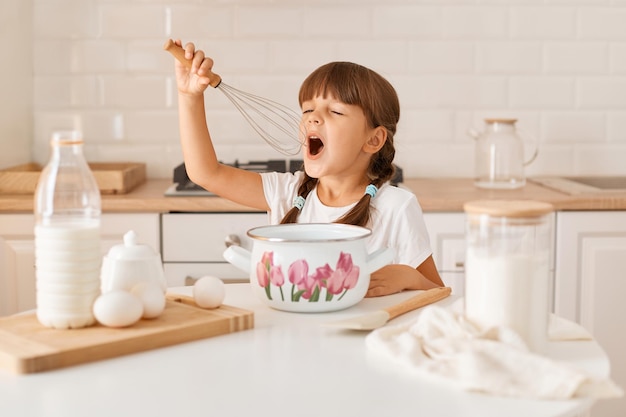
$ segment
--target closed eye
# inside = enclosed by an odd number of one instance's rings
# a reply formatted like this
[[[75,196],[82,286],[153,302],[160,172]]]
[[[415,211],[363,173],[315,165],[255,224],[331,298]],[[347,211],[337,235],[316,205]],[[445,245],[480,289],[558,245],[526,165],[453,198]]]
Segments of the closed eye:
[[[329,112],[336,115],[344,115],[344,113],[338,111],[330,110]],[[308,110],[303,110],[302,113],[305,114],[311,113],[314,111],[311,109],[306,109]]]

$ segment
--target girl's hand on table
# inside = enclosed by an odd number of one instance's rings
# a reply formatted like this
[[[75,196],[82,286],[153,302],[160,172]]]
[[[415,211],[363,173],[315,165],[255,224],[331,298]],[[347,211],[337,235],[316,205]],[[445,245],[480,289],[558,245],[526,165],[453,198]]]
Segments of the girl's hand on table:
[[[432,257],[430,257],[416,269],[407,265],[395,264],[386,266],[372,273],[369,287],[365,297],[374,297],[388,295],[398,293],[407,290],[424,290],[444,286],[444,285],[434,265]],[[432,278],[428,280],[427,276]]]

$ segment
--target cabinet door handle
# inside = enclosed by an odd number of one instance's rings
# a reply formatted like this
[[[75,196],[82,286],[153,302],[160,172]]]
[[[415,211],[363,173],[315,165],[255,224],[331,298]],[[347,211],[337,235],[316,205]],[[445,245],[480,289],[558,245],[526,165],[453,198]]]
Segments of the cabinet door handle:
[[[225,245],[226,247],[235,246],[241,246],[241,241],[239,237],[235,234],[229,234],[225,239]]]
[[[456,262],[455,263],[455,267],[460,268],[464,268],[464,262],[462,261],[458,261]]]
[[[240,283],[250,283],[249,278],[219,278],[225,283],[223,284]],[[201,277],[186,276],[185,278],[184,285],[187,286],[194,286],[195,284]]]

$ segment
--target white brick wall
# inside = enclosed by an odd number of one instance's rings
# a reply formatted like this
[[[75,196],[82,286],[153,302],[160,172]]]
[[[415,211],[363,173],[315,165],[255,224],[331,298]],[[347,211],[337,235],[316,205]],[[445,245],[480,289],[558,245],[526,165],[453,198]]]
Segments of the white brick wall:
[[[29,46],[32,42],[32,23],[33,7],[32,3],[21,0],[1,0],[0,5],[0,39],[4,40],[3,56],[0,60],[0,168],[6,167],[29,162],[32,144],[33,128],[33,92],[31,68],[33,67],[33,58]]]
[[[194,42],[216,59],[215,70],[231,85],[296,106],[298,85],[308,73],[321,64],[334,60],[350,60],[369,66],[389,79],[398,91],[402,105],[402,118],[397,137],[398,162],[410,176],[471,176],[473,172],[473,140],[465,133],[470,126],[480,128],[485,117],[516,117],[525,134],[539,142],[539,158],[528,167],[528,175],[591,174],[626,174],[626,1],[620,0],[391,0],[383,2],[371,0],[247,0],[237,1],[203,0],[147,0],[126,2],[113,0],[32,0],[34,5],[34,158],[45,163],[49,133],[56,128],[78,127],[85,131],[89,159],[147,161],[150,177],[170,177],[172,168],[182,160],[178,142],[176,98],[172,58],[161,49],[166,38],[172,37]],[[281,157],[254,135],[219,90],[207,93],[208,118],[220,158],[226,161]]]

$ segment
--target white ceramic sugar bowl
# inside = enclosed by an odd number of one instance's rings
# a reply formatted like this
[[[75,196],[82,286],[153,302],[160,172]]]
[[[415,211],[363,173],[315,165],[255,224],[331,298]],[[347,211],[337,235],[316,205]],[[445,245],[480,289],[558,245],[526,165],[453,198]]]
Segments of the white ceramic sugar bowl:
[[[141,282],[157,282],[165,292],[166,288],[166,282],[160,255],[147,245],[139,244],[137,240],[137,235],[134,231],[130,230],[123,237],[123,243],[112,247],[108,253],[103,259],[101,273],[101,291],[104,293],[114,290],[120,289],[129,291],[137,284]]]

